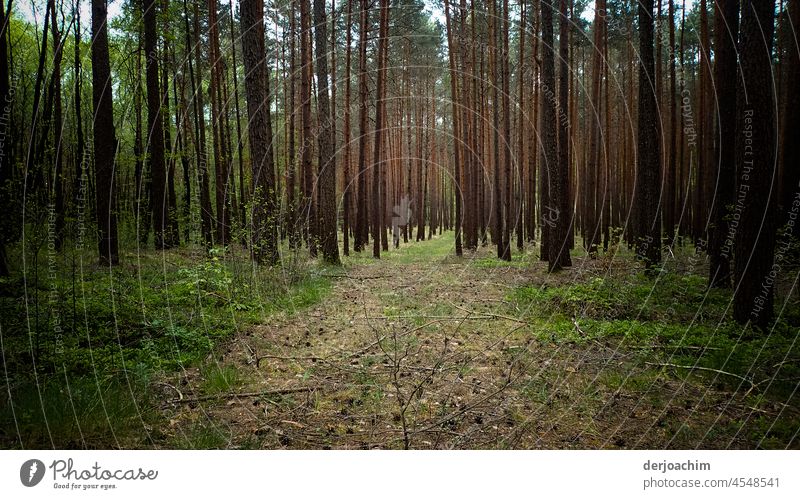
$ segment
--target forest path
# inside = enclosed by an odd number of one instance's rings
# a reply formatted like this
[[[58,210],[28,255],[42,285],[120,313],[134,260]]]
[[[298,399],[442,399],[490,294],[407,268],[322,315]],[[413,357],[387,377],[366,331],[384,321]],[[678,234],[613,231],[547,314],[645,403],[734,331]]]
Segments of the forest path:
[[[183,402],[163,406],[169,421],[168,435],[178,446],[244,448],[573,448],[662,447],[670,445],[672,424],[665,424],[665,414],[671,419],[703,418],[691,410],[702,403],[713,420],[715,399],[704,396],[700,388],[662,378],[629,353],[597,341],[581,343],[560,340],[548,317],[533,320],[506,300],[514,289],[532,283],[550,286],[592,270],[596,262],[576,262],[575,270],[550,277],[543,265],[527,256],[509,263],[497,262],[486,247],[470,258],[454,258],[451,254],[452,234],[409,245],[385,254],[378,265],[367,255],[348,258],[341,269],[327,269],[336,275],[330,292],[317,306],[252,327],[218,348],[205,367],[187,370],[171,382],[182,391]],[[648,390],[635,390],[648,382]]]

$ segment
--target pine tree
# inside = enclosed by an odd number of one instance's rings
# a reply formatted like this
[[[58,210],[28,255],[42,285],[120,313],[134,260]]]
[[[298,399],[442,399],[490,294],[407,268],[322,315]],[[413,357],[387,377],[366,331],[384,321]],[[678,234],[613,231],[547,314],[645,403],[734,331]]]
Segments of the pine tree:
[[[639,34],[639,76],[636,181],[634,208],[637,213],[637,236],[636,245],[637,255],[643,260],[649,272],[661,261],[661,223],[659,214],[660,156],[660,132],[655,87],[651,79],[654,74],[654,59],[653,0],[641,0],[638,6]]]
[[[271,265],[279,262],[277,246],[277,209],[272,138],[272,128],[269,103],[271,99],[264,36],[264,7],[263,0],[242,0],[240,8],[240,20],[243,27],[242,32],[243,57],[245,69],[245,88],[249,121],[248,130],[252,170],[252,213],[250,217],[252,222],[251,253],[255,261]]]
[[[318,226],[321,250],[325,261],[331,264],[340,264],[337,236],[336,177],[336,169],[333,126],[330,105],[328,81],[327,46],[328,41],[327,32],[327,18],[325,10],[325,0],[314,0],[313,10],[315,30],[317,85],[317,101],[319,126],[318,139],[319,145],[317,187],[319,193]]]
[[[171,213],[168,208],[167,173],[165,161],[165,151],[162,109],[163,94],[160,90],[159,52],[158,47],[157,22],[157,0],[143,0],[144,36],[144,48],[147,55],[146,62],[146,76],[148,119],[148,161],[150,166],[151,184],[150,205],[152,214],[155,245],[157,249],[169,249],[172,245],[172,240],[168,235]]]
[[[715,102],[717,121],[714,161],[716,172],[716,187],[711,230],[709,234],[709,285],[713,287],[730,287],[730,261],[733,240],[729,240],[729,225],[730,207],[734,204],[736,169],[735,165],[736,143],[736,88],[731,82],[735,81],[737,72],[736,44],[738,34],[739,0],[721,0],[715,3],[715,56],[714,77],[717,96]]]
[[[733,216],[739,214],[735,237],[734,274],[734,318],[741,324],[749,322],[762,328],[767,326],[773,315],[774,281],[779,269],[773,268],[775,247],[776,213],[775,133],[771,59],[774,28],[774,0],[745,0],[742,5],[739,51],[741,70],[737,79],[736,174],[736,199]]]
[[[107,0],[92,0],[92,41],[91,48],[94,118],[93,135],[95,167],[95,180],[96,214],[99,234],[98,243],[100,261],[101,265],[115,265],[119,262],[114,175],[115,169],[116,138],[113,113],[113,91],[108,44],[107,13]]]

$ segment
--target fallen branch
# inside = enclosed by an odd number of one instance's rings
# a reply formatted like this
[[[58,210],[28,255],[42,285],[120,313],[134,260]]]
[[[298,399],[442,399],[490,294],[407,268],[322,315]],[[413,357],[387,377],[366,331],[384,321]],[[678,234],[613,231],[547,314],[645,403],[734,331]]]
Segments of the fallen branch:
[[[268,359],[282,360],[293,361],[297,361],[306,360],[314,362],[319,361],[325,362],[325,359],[319,357],[311,356],[291,356],[269,355],[264,355],[256,357],[256,368],[260,367],[261,360]]]
[[[651,345],[625,345],[624,348],[631,350],[647,350],[664,349],[687,350],[703,351],[707,350],[712,351],[718,351],[722,348],[714,347],[700,346],[678,345],[661,345],[653,344]]]
[[[318,386],[309,386],[307,387],[298,387],[252,392],[244,392],[236,393],[234,392],[203,396],[191,398],[174,399],[165,403],[165,405],[170,404],[182,404],[193,403],[212,400],[222,400],[236,398],[242,398],[257,397],[275,395],[282,395],[294,393],[307,392],[321,388]]]
[[[356,317],[355,319],[362,320],[374,320],[391,321],[399,319],[434,319],[437,321],[452,321],[475,320],[490,320],[502,317],[490,314],[477,314],[475,315],[471,315],[458,317],[442,315],[405,315]],[[516,319],[506,318],[509,320],[514,320]]]
[[[645,362],[645,364],[655,366],[665,367],[669,367],[693,370],[697,370],[717,373],[733,377],[739,379],[748,383],[752,387],[756,387],[755,383],[751,380],[747,378],[737,374],[717,369],[698,366],[692,366],[680,365],[669,363],[659,363]]]
[[[344,278],[356,280],[381,279],[387,279],[395,277],[393,276],[386,275],[368,276],[352,276],[344,274],[318,274],[324,277],[333,278]]]
[[[458,309],[468,313],[470,315],[467,317],[457,318],[463,320],[468,318],[485,320],[486,319],[502,319],[526,325],[530,325],[530,322],[520,319],[505,315],[487,312],[476,312],[465,308],[455,304],[451,303],[454,307]]]
[[[420,433],[428,432],[437,428],[471,410],[479,406],[505,390],[511,383],[506,383],[498,388],[498,389],[480,398],[474,402],[466,405],[462,408],[453,412],[422,428],[410,433],[413,435]]]

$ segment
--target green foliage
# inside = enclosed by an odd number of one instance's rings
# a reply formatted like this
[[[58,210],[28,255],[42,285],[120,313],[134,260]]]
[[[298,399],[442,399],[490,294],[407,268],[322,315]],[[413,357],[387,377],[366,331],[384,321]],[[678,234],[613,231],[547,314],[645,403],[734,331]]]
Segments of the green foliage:
[[[25,271],[0,280],[0,322],[8,376],[6,394],[10,391],[13,402],[3,401],[0,417],[4,434],[0,434],[0,443],[9,446],[20,445],[51,447],[126,447],[128,435],[147,435],[142,429],[150,403],[147,396],[147,378],[201,363],[219,342],[241,329],[279,313],[291,315],[321,300],[331,287],[328,278],[300,265],[288,276],[279,269],[253,268],[247,252],[213,250],[208,258],[190,248],[164,252],[140,252],[136,266],[123,264],[112,269],[91,266],[94,256],[70,250],[50,261],[44,251]],[[209,393],[229,391],[242,383],[241,373],[230,367],[203,366],[204,390]],[[211,438],[212,432],[190,440]],[[19,439],[13,421],[19,425]]]
[[[624,351],[630,348],[642,356],[641,361],[701,367],[693,372],[725,389],[764,394],[785,399],[790,396],[800,377],[800,366],[790,360],[799,358],[800,348],[796,343],[798,321],[795,315],[789,314],[774,323],[770,331],[758,331],[738,325],[729,318],[730,290],[706,289],[706,279],[700,276],[663,273],[653,280],[640,275],[619,277],[593,278],[587,282],[555,287],[526,286],[515,289],[507,296],[510,306],[533,322],[537,337],[545,342],[589,344],[593,342]],[[677,376],[688,376],[689,369],[669,370]],[[731,374],[720,374],[708,369],[724,371]]]
[[[121,379],[109,377],[101,378],[86,376],[61,376],[38,382],[26,381],[8,386],[9,392],[3,390],[4,396],[10,395],[10,399],[4,399],[0,405],[0,441],[4,447],[104,448],[126,448],[143,445],[150,436],[149,428],[155,416],[148,408],[148,394],[144,380],[136,378]]]
[[[707,289],[705,280],[702,276],[666,273],[653,280],[642,274],[623,278],[608,278],[594,277],[585,282],[575,283],[568,286],[548,288],[543,286],[527,286],[516,289],[508,298],[522,310],[560,314],[570,317],[617,320],[662,321],[690,322],[699,318],[720,319],[730,298],[729,293],[722,290]]]
[[[472,262],[476,267],[481,268],[488,269],[504,267],[509,267],[524,268],[530,265],[535,256],[531,253],[512,252],[512,256],[511,261],[507,261],[499,259],[494,256],[476,259]]]
[[[220,429],[212,424],[206,424],[196,423],[186,432],[181,434],[171,443],[170,448],[189,450],[206,450],[223,448],[229,443],[229,439],[222,433]]]
[[[232,365],[223,365],[213,364],[201,368],[200,373],[203,379],[203,391],[208,394],[216,394],[229,392],[241,385],[242,381],[242,376],[238,369]]]
[[[140,254],[138,268],[116,268],[112,270],[87,267],[81,276],[67,257],[58,259],[55,266],[60,270],[51,276],[43,260],[33,286],[25,280],[13,276],[0,283],[0,307],[5,345],[12,374],[29,372],[34,360],[39,373],[60,372],[87,374],[95,372],[123,372],[135,369],[170,370],[197,362],[210,352],[214,345],[238,329],[260,321],[275,313],[292,313],[319,301],[329,288],[328,279],[307,272],[288,283],[278,271],[254,269],[243,263],[244,256],[226,256],[214,252],[209,259],[196,261],[193,256],[175,252],[165,262],[155,253]],[[26,275],[33,275],[36,270],[28,268]]]

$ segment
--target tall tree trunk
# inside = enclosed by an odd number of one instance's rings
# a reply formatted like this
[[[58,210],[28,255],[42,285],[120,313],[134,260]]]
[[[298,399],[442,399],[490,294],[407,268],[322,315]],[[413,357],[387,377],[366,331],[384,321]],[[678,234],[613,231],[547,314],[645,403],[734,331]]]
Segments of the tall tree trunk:
[[[140,39],[137,46],[136,63],[137,75],[134,92],[135,121],[134,142],[135,169],[134,174],[135,181],[134,190],[134,216],[136,221],[137,241],[146,246],[151,222],[151,214],[149,208],[149,194],[150,188],[149,175],[146,171],[145,155],[142,126],[142,98],[143,94],[141,82],[142,66],[141,56],[143,49],[144,35],[140,31]]]
[[[461,146],[454,140],[454,167],[455,189],[455,218],[454,222],[455,230],[455,251],[457,256],[462,256],[463,252],[461,228],[461,197],[462,183],[460,171],[461,171]],[[450,75],[456,74],[455,47],[453,40],[453,32],[450,13],[449,0],[444,0],[449,61]],[[452,118],[454,130],[458,130],[458,124],[459,120],[457,79],[453,77],[450,77],[452,109]]]
[[[182,215],[184,222],[184,240],[186,244],[190,244],[191,194],[190,165],[189,154],[187,147],[187,142],[190,135],[188,123],[188,106],[185,99],[185,87],[186,79],[182,73],[179,79],[176,66],[173,64],[173,97],[175,105],[176,146],[181,160],[182,172],[182,176],[184,187],[184,193],[182,211]],[[190,60],[189,49],[187,45],[186,60]],[[175,60],[174,55],[172,60]]]
[[[374,137],[373,155],[372,212],[373,258],[380,258],[382,225],[381,192],[380,184],[382,179],[383,146],[385,102],[386,48],[388,33],[389,0],[380,0],[380,17],[377,56],[376,110],[375,119],[376,127]]]
[[[228,187],[228,160],[224,145],[225,139],[223,122],[226,118],[223,109],[222,88],[222,79],[223,63],[219,43],[219,33],[217,5],[217,0],[208,0],[208,51],[209,65],[211,73],[209,89],[211,104],[212,140],[213,144],[215,171],[215,190],[216,224],[218,243],[224,245],[228,243],[230,238],[230,205]]]
[[[232,129],[230,121],[230,108],[231,98],[229,88],[229,81],[227,63],[223,63],[221,70],[221,94],[222,126],[224,133],[223,148],[224,152],[226,176],[225,178],[226,188],[226,206],[228,213],[229,232],[233,230],[238,212],[236,182],[236,173],[233,167],[232,136]]]
[[[255,261],[272,265],[278,263],[279,259],[277,244],[277,209],[272,141],[272,128],[270,112],[270,101],[269,78],[266,56],[264,32],[264,7],[263,0],[242,0],[240,7],[240,19],[242,26],[242,42],[245,71],[245,89],[249,122],[248,131],[252,171],[252,232],[251,253]]]
[[[457,144],[462,150],[462,194],[463,234],[464,246],[470,250],[475,250],[477,245],[477,227],[475,220],[477,211],[476,198],[473,181],[477,164],[474,157],[474,149],[471,142],[470,132],[472,118],[471,117],[470,103],[472,76],[472,68],[468,56],[467,43],[459,43],[456,62],[457,74],[453,76],[458,78],[459,83],[458,92],[458,104],[460,109],[459,126],[453,130]],[[458,9],[458,29],[457,40],[467,40],[466,25],[466,0],[461,0]]]
[[[80,0],[75,0],[74,47],[74,104],[76,123],[75,175],[73,182],[73,201],[75,209],[84,202],[82,195],[82,186],[84,181],[85,167],[85,141],[83,125],[82,96],[81,44],[81,39]],[[0,47],[0,48],[5,56],[5,49]]]
[[[514,228],[516,233],[517,249],[521,252],[524,247],[524,226],[523,222],[524,186],[524,170],[526,151],[525,141],[527,132],[526,103],[524,86],[526,69],[525,62],[525,47],[527,27],[527,9],[524,2],[521,7],[522,11],[520,16],[518,60],[517,73],[518,96],[517,131],[516,129],[518,143],[517,148],[516,171],[515,170],[516,184],[515,193],[516,203]]]
[[[501,63],[502,85],[503,131],[503,161],[504,165],[503,178],[503,195],[504,200],[502,222],[502,250],[501,259],[511,261],[511,244],[510,229],[512,218],[512,189],[513,185],[512,166],[511,133],[510,78],[509,60],[510,56],[509,45],[510,30],[509,25],[509,11],[508,0],[503,0],[503,9],[502,14],[503,26],[501,31],[502,41]]]
[[[498,46],[499,32],[502,28],[498,25],[501,19],[498,13],[497,0],[490,0],[489,45],[491,82],[492,90],[492,105],[493,155],[492,162],[494,166],[493,210],[494,224],[494,238],[496,245],[497,256],[500,260],[505,258],[504,226],[503,207],[503,171],[501,167],[501,158],[500,153],[501,145],[500,132],[502,124],[500,122],[500,114],[503,110],[501,103],[501,76],[503,63],[498,55],[499,50]]]
[[[116,139],[114,127],[112,86],[108,42],[107,17],[107,0],[92,0],[92,43],[91,48],[94,118],[93,134],[95,167],[96,212],[99,236],[98,241],[100,265],[115,265],[119,262],[118,250],[115,196],[116,186],[114,182],[116,143]]]
[[[717,173],[715,198],[713,209],[713,220],[709,236],[709,286],[714,287],[730,287],[730,260],[733,240],[729,238],[729,207],[735,203],[736,169],[736,87],[732,84],[737,78],[737,54],[736,50],[738,33],[739,0],[719,0],[715,5],[715,61],[714,73],[717,96],[716,100],[717,133],[714,141],[716,145],[714,159]]]
[[[777,194],[775,188],[777,181],[775,167],[775,132],[771,61],[774,26],[774,0],[746,0],[742,4],[739,56],[741,71],[737,79],[737,103],[736,152],[737,174],[736,202],[734,208],[734,220],[738,219],[735,238],[734,273],[734,319],[740,323],[750,323],[765,328],[773,317],[774,281],[776,274],[780,272],[780,265],[774,265]]]
[[[538,139],[530,139],[529,144],[527,193],[527,207],[526,214],[528,227],[527,228],[528,241],[534,243],[536,239],[536,231],[537,177]],[[539,97],[541,93],[538,76],[540,67],[539,62],[539,29],[541,10],[534,1],[532,12],[533,21],[531,34],[532,42],[532,51],[530,64],[531,70],[531,86],[535,89],[531,104],[532,127],[538,127],[539,109]]]
[[[542,191],[547,193],[547,204],[543,206],[546,210],[543,214],[544,219],[543,230],[548,232],[547,258],[549,271],[554,272],[562,269],[560,253],[562,249],[561,240],[559,232],[559,208],[561,204],[561,200],[557,143],[556,108],[554,97],[555,80],[553,26],[554,0],[541,0],[542,40],[543,49],[542,60],[542,85],[547,93],[542,104],[542,167],[547,169],[547,183],[541,186]]]
[[[239,210],[240,226],[244,228],[247,224],[246,211],[247,199],[245,185],[245,175],[242,132],[241,131],[241,116],[238,87],[239,89],[236,50],[237,40],[235,35],[234,20],[233,1],[229,1],[232,68],[233,88],[233,96],[235,112],[236,128],[236,136],[239,176]],[[247,242],[243,232],[242,243]]]
[[[676,186],[678,206],[675,211],[678,216],[678,234],[679,242],[683,242],[683,237],[689,233],[691,225],[689,195],[689,169],[695,147],[692,140],[687,146],[684,140],[680,140],[678,150],[678,164],[676,170]],[[680,73],[680,91],[683,96],[686,88],[685,45],[685,28],[686,0],[682,0],[679,49],[678,54]],[[684,131],[686,122],[685,113],[681,111],[679,131]],[[689,157],[687,162],[687,151]]]
[[[657,104],[651,77],[654,73],[653,37],[653,0],[641,0],[638,5],[639,35],[639,85],[636,189],[635,194],[635,209],[638,215],[638,229],[636,245],[637,255],[643,260],[648,271],[652,271],[661,260],[661,223],[659,215],[660,155],[660,136]]]
[[[46,13],[42,35],[42,41],[37,69],[34,91],[31,121],[27,150],[27,157],[25,165],[25,182],[27,186],[25,190],[28,195],[33,195],[40,182],[38,179],[42,176],[41,167],[37,166],[35,160],[38,152],[42,152],[35,146],[37,136],[42,90],[44,79],[50,16]],[[48,0],[46,12],[48,12],[51,4]],[[45,105],[45,112],[42,114],[46,117],[48,113]],[[43,132],[42,136],[43,138],[47,135]]]
[[[63,166],[63,154],[62,150],[63,136],[61,80],[61,65],[65,38],[59,30],[55,6],[53,1],[52,16],[52,39],[54,53],[52,74],[54,94],[53,122],[54,138],[54,174],[53,179],[55,227],[55,246],[58,251],[63,246],[65,218],[64,213]]]
[[[183,1],[187,47],[192,47],[193,56],[187,56],[193,103],[193,109],[195,133],[195,151],[197,159],[201,225],[201,233],[204,246],[208,249],[212,244],[212,223],[213,215],[210,197],[207,162],[208,158],[206,144],[204,109],[203,92],[198,88],[202,86],[201,79],[201,53],[198,3],[194,2],[193,15],[193,43],[189,39],[190,34],[187,0]]]
[[[313,199],[314,183],[314,177],[312,169],[312,146],[313,142],[311,104],[312,67],[311,42],[311,18],[309,0],[300,0],[301,40],[301,90],[300,94],[302,110],[301,117],[302,128],[301,157],[301,162],[304,182],[303,187],[304,198],[303,203],[303,216],[307,229],[307,244],[311,255],[316,257],[317,233],[317,222]]]
[[[350,140],[351,134],[350,130],[351,126],[350,117],[351,93],[351,85],[350,81],[351,75],[352,17],[353,0],[344,0],[347,2],[346,29],[345,80],[344,78],[345,92],[343,135],[344,150],[343,157],[343,248],[344,256],[349,256],[350,248],[350,220],[352,197],[352,192],[350,172],[351,166],[351,149]]]
[[[712,162],[714,154],[714,150],[712,142],[713,130],[713,122],[711,114],[714,98],[712,86],[712,73],[707,8],[707,0],[700,0],[700,81],[698,123],[699,145],[698,149],[697,172],[695,191],[695,229],[694,236],[696,247],[705,249],[709,222],[709,207],[711,203],[712,195],[710,191]]]
[[[582,182],[585,202],[583,216],[584,231],[586,239],[584,245],[590,256],[596,257],[601,230],[600,224],[601,214],[598,209],[598,201],[597,197],[599,172],[601,168],[602,149],[601,138],[605,135],[600,125],[601,121],[601,98],[602,77],[605,65],[603,54],[605,23],[607,13],[605,0],[598,0],[595,7],[592,76],[591,99],[590,103],[589,150],[588,163],[585,169],[585,177]]]
[[[359,142],[358,151],[359,155],[358,162],[359,166],[358,175],[358,189],[354,251],[359,252],[366,246],[368,237],[367,202],[367,177],[368,173],[367,162],[367,142],[369,110],[368,106],[367,53],[369,22],[368,0],[360,0],[359,50]]]
[[[569,21],[566,0],[560,0],[559,71],[557,116],[558,150],[557,181],[559,185],[560,202],[559,214],[555,222],[556,226],[557,239],[550,241],[558,247],[559,263],[562,267],[568,267],[572,265],[570,254],[569,236],[572,220],[572,205],[569,193],[569,171],[571,162],[570,149],[569,94]]]
[[[166,150],[173,152],[166,157],[167,210],[169,214],[165,225],[167,244],[171,247],[178,246],[180,242],[177,215],[177,202],[174,177],[176,165],[176,160],[170,132],[169,85],[168,68],[176,66],[171,58],[169,37],[163,37],[161,77],[162,104],[161,113],[163,120],[164,138]],[[162,0],[161,6],[165,14],[160,25],[163,32],[169,32],[170,28],[168,17],[168,0]]]
[[[786,84],[784,93],[785,99],[783,106],[785,117],[784,124],[781,136],[782,152],[781,156],[783,177],[782,178],[781,213],[780,224],[786,224],[788,231],[786,235],[800,238],[800,222],[798,218],[798,208],[797,201],[800,197],[800,92],[796,92],[800,85],[800,37],[796,36],[800,28],[800,0],[789,0],[787,6],[787,17],[793,28],[795,36],[791,38],[787,44],[787,59],[785,63],[785,76]]]
[[[296,57],[296,42],[297,38],[296,19],[296,6],[297,0],[291,0],[289,35],[290,39],[289,88],[289,105],[287,149],[287,178],[286,182],[287,218],[289,245],[292,250],[299,248],[301,240],[300,226],[297,213],[297,166],[295,157],[296,109],[297,70]]]
[[[163,93],[160,93],[157,24],[157,0],[143,0],[144,34],[145,41],[144,46],[147,55],[146,66],[148,121],[148,154],[151,176],[151,191],[150,202],[152,213],[155,245],[156,249],[166,249],[171,247],[171,239],[168,235],[170,224],[169,219],[171,214],[168,208],[167,175],[165,160],[163,121],[161,110]]]
[[[328,263],[336,265],[340,264],[337,235],[336,176],[336,167],[332,125],[332,117],[330,109],[328,78],[327,50],[328,46],[327,27],[327,18],[325,10],[325,0],[314,0],[313,11],[315,30],[317,89],[317,101],[319,126],[318,137],[318,165],[317,188],[319,193],[318,214],[318,232],[323,258]]]
[[[668,53],[669,61],[670,83],[669,91],[670,127],[669,135],[667,136],[668,144],[667,164],[665,170],[665,196],[664,210],[663,214],[667,245],[673,245],[675,236],[676,168],[677,144],[677,90],[676,86],[675,41],[674,0],[669,0],[668,16],[669,28],[669,44]]]
[[[10,183],[12,178],[13,158],[13,149],[14,131],[12,125],[12,116],[10,74],[7,39],[9,31],[12,1],[9,0],[7,9],[0,0],[0,110],[2,114],[2,120],[0,124],[4,129],[3,143],[0,147],[0,209],[5,213],[12,211],[12,187]],[[10,275],[6,258],[6,243],[12,239],[8,221],[2,221],[0,225],[0,263],[0,278]]]

